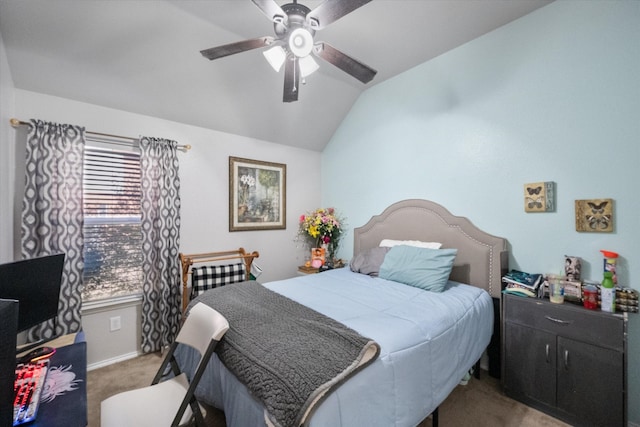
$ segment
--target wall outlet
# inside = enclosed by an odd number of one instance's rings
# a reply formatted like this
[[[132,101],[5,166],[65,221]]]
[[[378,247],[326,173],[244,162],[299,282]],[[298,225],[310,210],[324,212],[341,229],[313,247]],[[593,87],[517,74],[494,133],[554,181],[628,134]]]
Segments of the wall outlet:
[[[119,316],[115,317],[111,317],[110,320],[110,332],[113,332],[121,329],[121,317]]]

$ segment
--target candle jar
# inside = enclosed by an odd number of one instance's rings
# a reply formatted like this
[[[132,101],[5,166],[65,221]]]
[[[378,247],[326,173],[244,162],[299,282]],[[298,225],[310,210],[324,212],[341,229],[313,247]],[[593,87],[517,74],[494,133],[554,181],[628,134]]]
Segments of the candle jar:
[[[583,306],[588,309],[598,309],[598,302],[597,298],[598,292],[596,287],[592,285],[587,285],[583,287]]]
[[[549,284],[549,296],[550,302],[558,304],[564,303],[564,283],[560,280],[552,280]]]

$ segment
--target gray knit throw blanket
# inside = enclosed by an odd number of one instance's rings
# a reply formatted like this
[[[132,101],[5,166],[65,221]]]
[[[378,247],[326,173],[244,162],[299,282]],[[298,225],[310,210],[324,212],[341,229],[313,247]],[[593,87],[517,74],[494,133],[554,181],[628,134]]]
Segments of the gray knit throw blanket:
[[[263,404],[266,410],[266,420],[277,427],[299,426],[306,422],[313,410],[326,394],[360,369],[372,362],[378,356],[380,349],[378,344],[338,322],[266,288],[254,281],[250,281],[208,290],[190,303],[203,302],[217,310],[229,320],[230,328],[216,348],[216,352],[221,361]]]

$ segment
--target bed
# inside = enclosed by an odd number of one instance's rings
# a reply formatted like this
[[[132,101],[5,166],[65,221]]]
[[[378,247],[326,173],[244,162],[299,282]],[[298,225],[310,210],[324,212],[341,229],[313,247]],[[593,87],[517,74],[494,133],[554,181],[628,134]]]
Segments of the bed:
[[[443,292],[431,292],[395,281],[353,272],[349,267],[263,284],[269,291],[294,301],[344,325],[376,343],[379,348],[378,356],[364,367],[330,389],[313,406],[305,408],[308,416],[298,419],[302,424],[312,426],[415,426],[432,413],[444,400],[481,356],[490,342],[494,326],[493,297],[499,299],[501,274],[507,269],[507,240],[482,232],[465,218],[455,216],[436,203],[424,200],[405,200],[392,205],[361,227],[354,229],[354,256],[375,249],[383,239],[410,240],[441,243],[444,250],[456,249],[455,262]],[[196,392],[200,400],[224,411],[228,426],[256,426],[279,423],[264,410],[267,404],[256,398],[256,392],[248,389],[218,357],[214,354]],[[188,348],[182,348],[179,354],[180,362],[187,370],[195,356]],[[216,300],[212,290],[194,300]]]

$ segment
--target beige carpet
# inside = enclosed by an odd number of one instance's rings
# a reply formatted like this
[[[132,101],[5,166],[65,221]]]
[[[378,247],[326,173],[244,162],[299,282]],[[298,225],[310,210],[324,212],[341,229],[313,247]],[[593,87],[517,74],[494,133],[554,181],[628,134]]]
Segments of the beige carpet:
[[[472,377],[467,386],[458,386],[442,404],[439,411],[439,424],[444,427],[460,426],[489,427],[503,426],[508,427],[543,427],[568,426],[566,424],[504,396],[500,389],[499,381],[490,377],[483,370],[480,381]],[[150,354],[88,372],[87,382],[89,427],[100,427],[100,402],[113,394],[150,384],[161,362],[160,354]],[[216,409],[208,408],[207,422],[210,427],[225,427],[224,414]],[[431,427],[431,419],[427,418],[417,427]]]

